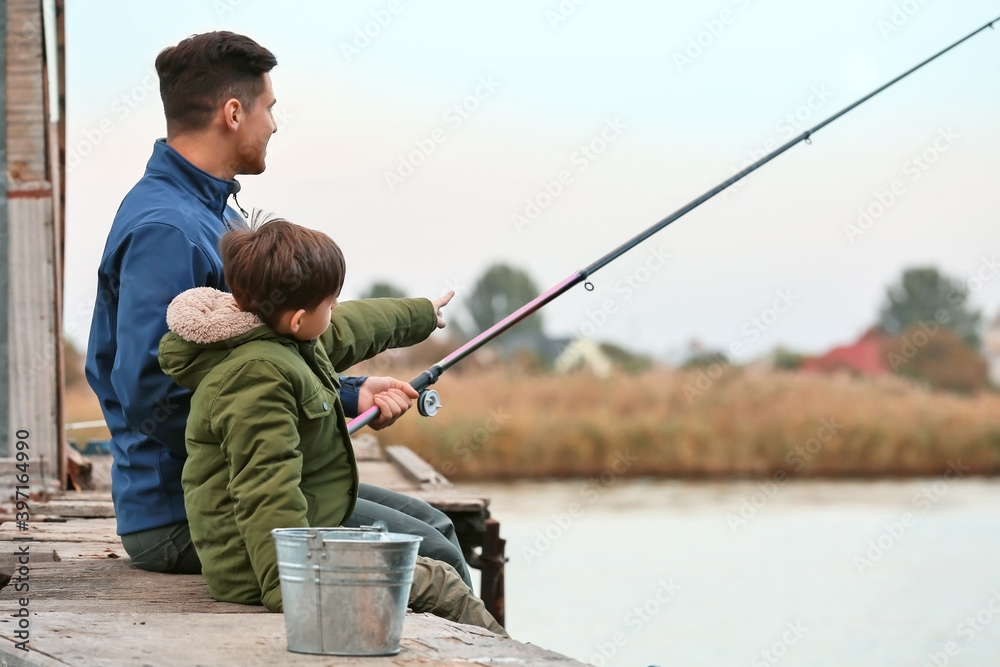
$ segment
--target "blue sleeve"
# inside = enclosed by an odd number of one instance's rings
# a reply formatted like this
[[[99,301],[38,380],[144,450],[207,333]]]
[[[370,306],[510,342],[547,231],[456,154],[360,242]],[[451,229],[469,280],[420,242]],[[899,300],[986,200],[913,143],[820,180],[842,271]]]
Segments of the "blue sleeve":
[[[368,376],[346,377],[341,376],[340,399],[346,416],[352,418],[358,416],[359,389]]]
[[[190,392],[178,385],[161,370],[158,360],[158,343],[167,330],[166,310],[173,297],[188,289],[209,284],[216,267],[207,254],[178,229],[166,224],[148,223],[136,227],[120,246],[118,265],[120,272],[116,329],[117,351],[110,379],[119,400],[129,429],[136,429],[180,456],[185,456],[185,429],[190,403]]]

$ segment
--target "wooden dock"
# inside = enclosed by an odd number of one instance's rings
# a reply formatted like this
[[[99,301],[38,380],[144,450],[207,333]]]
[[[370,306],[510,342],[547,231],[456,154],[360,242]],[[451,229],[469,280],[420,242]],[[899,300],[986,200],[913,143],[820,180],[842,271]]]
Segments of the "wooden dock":
[[[476,627],[453,623],[432,615],[407,613],[399,655],[359,658],[307,655],[287,652],[283,615],[267,613],[264,608],[213,601],[201,575],[168,575],[145,572],[132,567],[117,535],[108,490],[65,492],[45,501],[32,500],[28,531],[17,530],[6,498],[0,504],[0,571],[15,577],[0,590],[0,665],[7,666],[230,665],[355,665],[504,664],[539,665],[580,663],[554,652],[500,637]],[[486,509],[488,499],[455,491],[449,496],[447,484],[415,481],[414,475],[431,474],[415,460],[402,464],[368,451],[362,465],[362,480],[437,500],[461,510]],[[18,551],[28,551],[28,590],[18,592]],[[17,647],[25,617],[29,636],[26,652]],[[408,457],[404,451],[394,449],[396,456]]]

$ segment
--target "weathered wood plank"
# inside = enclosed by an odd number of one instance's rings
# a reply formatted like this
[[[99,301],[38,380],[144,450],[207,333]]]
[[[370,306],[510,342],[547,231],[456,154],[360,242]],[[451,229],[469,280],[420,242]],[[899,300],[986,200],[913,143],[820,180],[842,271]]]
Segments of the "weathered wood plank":
[[[0,523],[0,542],[8,542],[17,536],[30,537],[37,543],[54,542],[115,542],[120,544],[120,540],[116,534],[116,524],[114,519],[80,519],[82,520],[50,521],[28,521],[28,531],[18,531],[15,524],[11,522]]]
[[[25,662],[29,665],[71,664],[86,667],[100,665],[106,667],[141,665],[174,666],[237,664],[249,667],[334,665],[350,667],[456,663],[487,666],[498,663],[537,665],[554,664],[564,665],[583,664],[556,653],[500,637],[481,629],[452,623],[426,614],[406,614],[399,655],[357,658],[299,654],[287,651],[283,616],[276,614],[259,614],[234,617],[229,614],[152,613],[89,614],[54,612],[31,615],[32,646],[43,648],[45,662]],[[7,659],[10,643],[1,642],[0,659]],[[0,636],[9,634],[4,623],[0,622]]]
[[[428,463],[407,447],[399,445],[386,446],[386,455],[390,461],[398,465],[411,479],[422,485],[429,485],[451,487],[451,482],[438,472]]]
[[[10,365],[9,370],[9,429],[12,434],[27,431],[29,475],[33,480],[43,484],[48,480],[59,481],[59,457],[58,444],[62,436],[58,431],[56,368],[58,342],[56,328],[53,253],[52,200],[47,198],[11,198],[8,203],[10,220],[9,255],[10,259],[9,344]],[[13,449],[7,449],[6,456],[13,456]],[[14,469],[0,471],[5,476]]]
[[[45,140],[46,119],[44,106],[43,41],[41,3],[36,0],[8,0],[4,5],[7,15],[6,65],[7,69],[7,100],[8,172],[10,180],[15,184],[26,181],[40,181],[46,179],[46,163]]]
[[[6,667],[64,667],[69,664],[50,656],[35,649],[30,649],[26,651],[17,648],[14,640],[0,634],[0,663]],[[8,619],[0,619],[0,624],[12,622]]]
[[[37,502],[33,504],[33,515],[39,516],[73,518],[115,518],[113,503],[109,500],[80,500],[61,498],[50,500],[46,502]]]

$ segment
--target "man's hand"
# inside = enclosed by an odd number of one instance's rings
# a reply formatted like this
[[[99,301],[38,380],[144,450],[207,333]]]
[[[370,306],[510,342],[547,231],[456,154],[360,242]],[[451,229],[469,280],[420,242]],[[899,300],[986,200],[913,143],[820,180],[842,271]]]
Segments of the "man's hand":
[[[411,406],[412,400],[418,397],[418,392],[406,382],[389,377],[378,377],[370,376],[359,386],[358,403],[358,413],[360,414],[374,406],[378,407],[380,411],[379,416],[374,419],[369,426],[376,431],[393,424]]]
[[[448,293],[437,299],[432,301],[432,305],[434,306],[437,319],[437,328],[443,328],[446,326],[441,309],[450,302],[455,295],[455,291],[451,289]]]

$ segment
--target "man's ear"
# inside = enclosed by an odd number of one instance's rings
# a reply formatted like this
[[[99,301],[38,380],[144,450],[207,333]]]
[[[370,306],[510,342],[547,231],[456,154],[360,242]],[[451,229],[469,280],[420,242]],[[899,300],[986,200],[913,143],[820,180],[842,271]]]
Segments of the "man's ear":
[[[243,117],[244,110],[239,100],[235,98],[231,98],[225,102],[222,108],[223,120],[225,124],[229,129],[234,131],[238,129]]]

